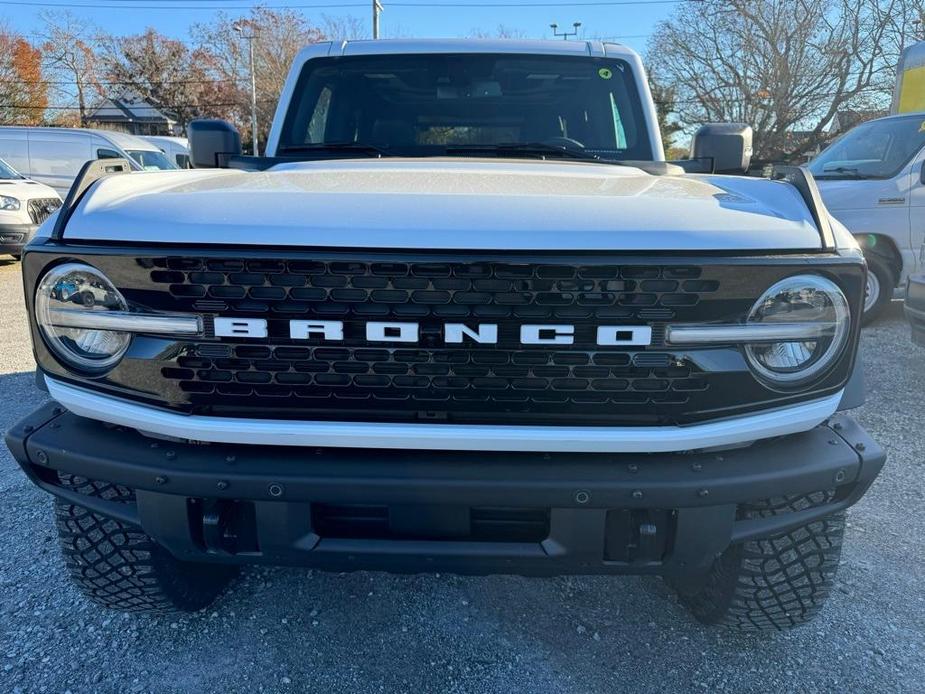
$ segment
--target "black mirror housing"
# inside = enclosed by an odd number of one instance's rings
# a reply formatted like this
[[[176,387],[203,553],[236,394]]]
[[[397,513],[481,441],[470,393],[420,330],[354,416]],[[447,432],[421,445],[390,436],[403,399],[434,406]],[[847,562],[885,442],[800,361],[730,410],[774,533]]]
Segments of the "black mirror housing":
[[[712,173],[723,174],[747,174],[751,162],[753,133],[752,128],[744,123],[715,123],[701,126],[693,137],[690,155],[691,159],[712,159]]]
[[[242,151],[240,134],[232,124],[226,121],[218,119],[198,119],[190,122],[187,129],[190,153],[190,163],[193,168],[228,168],[228,163],[231,157],[240,156]]]

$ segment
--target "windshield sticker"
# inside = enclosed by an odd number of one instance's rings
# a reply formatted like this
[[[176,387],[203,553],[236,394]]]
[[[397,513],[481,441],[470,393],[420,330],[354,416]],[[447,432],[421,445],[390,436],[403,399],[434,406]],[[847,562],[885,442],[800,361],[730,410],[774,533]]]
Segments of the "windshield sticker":
[[[608,80],[612,78],[612,73],[611,69],[607,68],[601,68],[598,70],[598,74],[601,79]]]

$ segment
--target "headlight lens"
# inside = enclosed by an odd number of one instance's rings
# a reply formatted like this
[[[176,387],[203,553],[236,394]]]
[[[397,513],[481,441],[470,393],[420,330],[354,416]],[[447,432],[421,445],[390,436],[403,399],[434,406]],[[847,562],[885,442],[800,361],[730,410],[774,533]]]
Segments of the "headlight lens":
[[[9,211],[15,211],[21,209],[21,204],[20,200],[14,197],[0,195],[0,210]]]
[[[748,317],[748,322],[772,325],[811,323],[824,326],[821,336],[810,340],[749,344],[745,350],[750,366],[757,375],[771,385],[795,387],[818,377],[840,357],[848,340],[850,321],[849,305],[843,293],[835,283],[823,277],[811,275],[789,277],[772,286],[754,305]]]
[[[68,327],[63,317],[78,312],[94,312],[127,311],[127,302],[110,281],[97,269],[81,263],[69,263],[54,267],[41,280],[35,299],[35,314],[38,325],[50,349],[66,364],[79,370],[98,373],[112,368],[124,355],[131,341],[131,336],[128,332]]]

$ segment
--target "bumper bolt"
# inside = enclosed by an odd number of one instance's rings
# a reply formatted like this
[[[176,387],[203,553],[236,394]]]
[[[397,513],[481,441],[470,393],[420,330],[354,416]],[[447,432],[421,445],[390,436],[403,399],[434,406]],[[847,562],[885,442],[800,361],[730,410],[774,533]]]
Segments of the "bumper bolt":
[[[626,467],[630,473],[637,473],[639,468],[637,464],[630,464]]]
[[[835,422],[832,426],[833,429],[837,431],[843,429],[843,424],[840,422]]]
[[[56,407],[52,409],[52,414],[57,416],[63,414],[64,410],[60,407]]]
[[[275,483],[268,485],[268,494],[273,497],[279,497],[283,495],[284,491],[282,485]]]
[[[700,489],[697,493],[699,497],[705,497],[709,495],[709,490],[705,488],[704,489]]]
[[[829,441],[828,439],[828,444],[833,446],[838,444],[838,441],[834,439],[830,439]]]
[[[36,452],[36,457],[40,464],[47,464],[48,460],[47,454],[44,451],[40,450]]]
[[[703,465],[700,463],[695,463],[691,464],[691,470],[695,472],[699,472],[703,470]]]
[[[226,456],[225,461],[228,463],[233,463],[237,460],[235,455],[230,455]]]
[[[644,493],[640,490],[634,490],[631,494],[631,498],[638,500],[643,498],[644,497]]]
[[[584,490],[580,490],[575,493],[574,499],[576,503],[581,504],[585,504],[589,502],[591,497],[590,493]]]
[[[834,476],[834,483],[843,483],[846,478],[846,471],[843,469],[839,469]]]
[[[167,477],[158,475],[160,476],[155,477],[155,480],[154,480],[157,485],[161,485],[166,484],[167,480]]]
[[[226,480],[221,480],[217,482],[217,488],[220,490],[224,490],[228,488],[229,484]]]
[[[172,460],[176,458],[177,456],[176,452],[174,451],[167,451],[165,455],[168,460]]]
[[[856,444],[855,449],[858,451],[862,452],[866,449],[866,445],[862,442],[860,442]]]

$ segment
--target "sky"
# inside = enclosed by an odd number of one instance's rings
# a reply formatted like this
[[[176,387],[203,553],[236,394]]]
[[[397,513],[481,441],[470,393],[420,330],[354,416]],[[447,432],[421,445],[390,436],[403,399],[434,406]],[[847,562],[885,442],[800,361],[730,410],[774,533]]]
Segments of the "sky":
[[[384,7],[380,22],[382,36],[425,37],[464,37],[476,30],[492,32],[501,24],[532,38],[553,38],[549,23],[558,22],[561,31],[580,20],[584,36],[612,39],[641,51],[645,49],[646,39],[658,21],[669,16],[678,3],[671,0],[576,0],[558,3],[547,0],[403,0],[404,6],[381,0]],[[207,21],[220,9],[234,16],[236,7],[244,14],[253,5],[297,8],[309,17],[348,15],[360,18],[369,26],[372,0],[265,0],[261,3],[242,0],[0,0],[0,21],[11,28],[27,34],[37,31],[41,24],[40,14],[44,11],[60,11],[66,9],[79,16],[87,18],[104,30],[116,34],[139,33],[150,26],[169,36],[185,39],[190,24]],[[412,7],[407,5],[426,1],[428,7]],[[477,7],[488,3],[506,5],[502,7]],[[331,5],[353,5],[349,7],[335,7]]]

